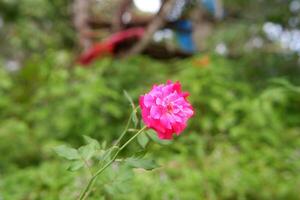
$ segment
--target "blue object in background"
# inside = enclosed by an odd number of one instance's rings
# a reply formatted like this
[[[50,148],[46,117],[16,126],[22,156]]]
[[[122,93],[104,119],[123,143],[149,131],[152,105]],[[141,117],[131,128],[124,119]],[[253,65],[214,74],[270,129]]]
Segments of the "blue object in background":
[[[187,53],[193,53],[197,50],[196,49],[193,39],[192,32],[193,32],[192,27],[192,22],[188,20],[180,20],[175,22],[176,34],[177,41],[182,51],[186,52]]]
[[[216,18],[221,19],[224,17],[224,10],[222,0],[199,0],[199,3],[203,5],[209,12],[209,13],[213,14]]]
[[[216,0],[201,0],[203,5],[204,5],[204,6],[211,14],[215,14],[216,10]]]

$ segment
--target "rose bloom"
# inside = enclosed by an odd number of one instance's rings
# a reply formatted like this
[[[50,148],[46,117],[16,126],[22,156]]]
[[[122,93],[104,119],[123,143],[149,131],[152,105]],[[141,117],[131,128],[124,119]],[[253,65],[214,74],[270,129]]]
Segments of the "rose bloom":
[[[191,104],[187,101],[188,93],[181,91],[181,85],[179,82],[173,83],[170,80],[166,83],[168,84],[154,85],[150,92],[140,97],[139,102],[141,108],[142,114],[142,118],[147,127],[154,129],[157,133],[160,139],[172,139],[173,134],[179,135],[182,131],[186,128],[188,119],[193,116],[194,112]]]

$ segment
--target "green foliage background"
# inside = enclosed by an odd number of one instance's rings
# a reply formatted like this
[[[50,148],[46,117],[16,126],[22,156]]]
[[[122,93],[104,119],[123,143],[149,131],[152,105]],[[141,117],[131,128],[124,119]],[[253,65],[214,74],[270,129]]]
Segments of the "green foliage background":
[[[158,61],[145,56],[137,56],[124,60],[107,58],[97,62],[88,68],[83,68],[74,64],[75,54],[73,48],[75,43],[74,34],[70,21],[69,6],[67,1],[48,1],[26,0],[22,1],[4,1],[0,3],[0,12],[5,24],[0,31],[1,39],[0,78],[0,199],[7,200],[60,199],[64,200],[75,199],[86,181],[85,173],[68,172],[66,164],[54,154],[53,147],[62,144],[83,145],[82,135],[87,135],[110,144],[120,133],[130,113],[130,106],[123,94],[124,89],[138,102],[138,96],[149,90],[153,83],[161,83],[167,80],[181,80],[183,89],[190,92],[190,100],[195,108],[196,115],[190,122],[187,130],[170,144],[151,143],[147,147],[149,151],[148,157],[157,160],[161,167],[152,171],[136,170],[130,171],[124,166],[115,165],[107,170],[103,177],[99,179],[90,199],[181,199],[185,200],[202,199],[299,199],[300,177],[300,85],[300,74],[299,57],[296,53],[278,50],[278,44],[273,44],[265,38],[266,45],[261,48],[248,51],[242,48],[250,36],[265,37],[259,30],[263,22],[270,20],[282,24],[289,29],[287,21],[289,17],[298,17],[286,12],[289,4],[278,1],[271,6],[269,1],[252,2],[246,1],[225,1],[228,10],[239,17],[234,20],[225,20],[216,26],[210,40],[209,51],[184,60]],[[225,56],[216,55],[213,50],[215,44],[222,41],[229,45],[229,54]],[[17,59],[21,66],[20,71],[7,71],[7,62],[11,59]],[[128,155],[131,149],[139,149],[138,144],[129,146]],[[261,13],[255,18],[248,17],[255,13]],[[265,6],[269,6],[266,12],[260,12]],[[208,62],[200,62],[208,58]],[[248,24],[255,28],[249,28]]]

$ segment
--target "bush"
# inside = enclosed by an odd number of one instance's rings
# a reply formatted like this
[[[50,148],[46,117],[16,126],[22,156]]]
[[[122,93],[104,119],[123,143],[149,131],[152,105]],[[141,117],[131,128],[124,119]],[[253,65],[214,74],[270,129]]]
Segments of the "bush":
[[[66,142],[77,146],[83,143],[82,135],[89,135],[98,139],[112,141],[121,130],[124,121],[130,112],[130,107],[123,97],[123,90],[127,90],[137,103],[138,96],[144,92],[146,88],[154,83],[164,82],[168,79],[181,81],[185,90],[190,91],[190,99],[196,111],[196,115],[191,122],[187,131],[170,145],[162,146],[155,144],[149,146],[153,152],[149,156],[167,164],[152,172],[137,170],[132,174],[123,173],[121,168],[113,168],[108,170],[103,178],[97,182],[97,192],[92,194],[92,199],[99,199],[99,195],[106,199],[258,199],[297,199],[300,182],[298,170],[300,166],[297,149],[300,144],[299,136],[300,112],[300,89],[289,82],[288,77],[262,80],[259,89],[247,75],[249,68],[242,66],[237,62],[208,54],[209,62],[200,61],[207,58],[200,56],[180,61],[157,62],[145,57],[137,57],[121,61],[108,58],[86,69],[77,66],[70,68],[66,67],[72,58],[65,52],[49,52],[46,58],[35,57],[28,61],[19,73],[9,73],[1,69],[0,74],[1,113],[0,138],[1,161],[0,170],[2,174],[0,185],[4,199],[59,199],[74,198],[84,182],[83,177],[65,172],[66,166],[58,164],[52,148],[58,144]]]

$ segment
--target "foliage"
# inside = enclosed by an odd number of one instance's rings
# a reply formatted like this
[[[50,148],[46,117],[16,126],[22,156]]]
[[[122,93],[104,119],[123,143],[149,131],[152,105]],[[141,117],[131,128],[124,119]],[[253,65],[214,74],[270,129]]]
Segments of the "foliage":
[[[101,193],[102,198],[127,199],[156,199],[165,198],[196,199],[200,197],[204,199],[252,198],[257,199],[297,199],[297,189],[300,185],[298,170],[300,165],[298,152],[300,115],[299,88],[285,79],[277,79],[261,80],[259,89],[252,82],[252,77],[247,77],[250,68],[239,66],[239,62],[227,60],[217,56],[209,55],[210,61],[208,65],[202,65],[200,56],[182,61],[173,61],[163,64],[144,57],[137,57],[122,61],[107,59],[97,63],[89,69],[62,67],[70,58],[65,52],[52,53],[46,59],[36,58],[34,65],[29,62],[20,73],[10,73],[1,69],[1,117],[0,142],[1,152],[8,152],[1,155],[1,186],[2,196],[8,199],[36,198],[51,199],[64,199],[67,193],[71,200],[83,186],[87,171],[80,175],[67,173],[66,168],[72,171],[82,167],[83,162],[73,161],[71,166],[58,165],[52,148],[67,141],[75,146],[83,145],[83,134],[91,136],[101,141],[107,140],[111,142],[120,133],[124,120],[128,117],[131,105],[123,98],[123,89],[133,96],[133,102],[137,102],[138,95],[154,82],[162,82],[166,79],[181,80],[185,90],[190,91],[190,99],[197,113],[195,118],[191,121],[189,130],[171,144],[147,144],[146,138],[139,138],[140,145],[130,145],[130,149],[141,152],[143,147],[151,150],[146,157],[151,160],[145,162],[148,169],[152,168],[151,159],[155,158],[160,163],[168,163],[150,173],[138,170],[128,171],[126,166],[113,165],[97,182],[95,186],[102,189],[92,194],[91,198],[98,198]],[[79,150],[90,157],[99,146],[95,143]],[[73,159],[78,157],[78,151],[72,150],[65,157]],[[133,166],[139,166],[133,158],[127,161]],[[33,184],[29,182],[37,179],[42,180]],[[149,136],[155,140],[155,136],[149,131]],[[94,143],[87,136],[84,140]],[[23,179],[21,187],[19,181]],[[62,173],[65,179],[61,179]]]
[[[121,154],[121,158],[130,157],[125,161],[117,160],[95,183],[95,189],[91,194],[90,199],[130,199],[134,200],[147,199],[212,199],[299,199],[300,175],[300,158],[299,153],[300,139],[300,78],[299,55],[281,48],[278,44],[270,41],[262,31],[263,24],[269,21],[281,24],[283,28],[299,28],[299,12],[289,12],[292,1],[271,0],[253,1],[238,0],[234,1],[224,0],[225,8],[225,20],[211,24],[213,31],[210,35],[207,52],[190,58],[159,61],[143,56],[137,56],[124,60],[106,58],[84,69],[75,63],[77,51],[73,49],[76,35],[71,25],[70,1],[56,0],[5,0],[0,2],[0,182],[0,199],[9,200],[39,199],[48,200],[59,199],[64,200],[75,199],[88,180],[89,171],[79,156],[83,154],[88,158],[88,164],[95,164],[114,142],[121,132],[132,109],[132,104],[136,104],[140,95],[154,83],[181,80],[184,90],[189,91],[191,102],[195,108],[196,114],[183,134],[172,142],[160,141],[152,130],[141,136]],[[228,51],[222,56],[213,54],[218,44],[224,44]],[[248,47],[252,40],[259,38],[262,42],[262,47]],[[72,160],[66,162],[58,158],[54,150],[59,145],[58,153]],[[136,128],[132,127],[124,137],[129,138]],[[298,24],[292,26],[289,21],[298,19]],[[129,103],[124,96],[124,91],[131,97]],[[20,70],[10,67],[11,63],[18,66]],[[134,156],[129,152],[137,152]],[[158,161],[157,166],[152,160]]]

